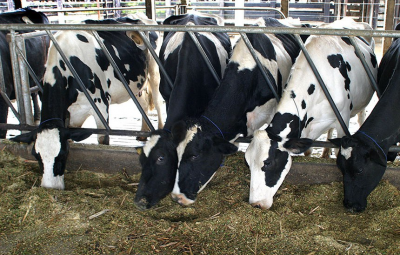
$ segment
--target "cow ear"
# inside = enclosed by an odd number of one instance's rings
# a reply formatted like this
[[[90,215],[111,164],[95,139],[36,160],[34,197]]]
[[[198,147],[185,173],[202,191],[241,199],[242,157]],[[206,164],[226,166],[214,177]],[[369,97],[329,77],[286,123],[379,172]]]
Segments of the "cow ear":
[[[291,138],[284,143],[283,147],[293,153],[298,154],[302,153],[306,151],[310,148],[312,144],[312,140],[307,138]]]
[[[126,31],[126,35],[131,39],[133,40],[136,45],[139,49],[144,50],[146,49],[146,47],[143,40],[138,31]]]
[[[181,120],[173,125],[171,132],[173,138],[173,142],[176,144],[178,144],[182,141],[183,141],[186,135],[187,131],[187,126],[185,122],[186,121]]]
[[[11,141],[25,143],[29,144],[34,141],[36,140],[37,134],[37,130],[33,130],[33,131],[16,136],[10,139]]]
[[[238,147],[226,140],[219,137],[213,137],[213,144],[216,145],[218,151],[226,155],[232,154],[238,151]]]
[[[67,134],[67,138],[68,138],[74,141],[78,142],[86,139],[93,134],[93,132],[89,130],[85,130],[81,129],[77,130],[71,129],[66,129]]]

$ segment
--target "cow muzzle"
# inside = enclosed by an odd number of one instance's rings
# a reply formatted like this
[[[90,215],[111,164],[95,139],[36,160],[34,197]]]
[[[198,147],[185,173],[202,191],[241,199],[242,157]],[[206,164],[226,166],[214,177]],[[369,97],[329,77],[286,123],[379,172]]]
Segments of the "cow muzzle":
[[[250,201],[251,206],[264,210],[267,210],[271,208],[272,204],[272,202],[268,202],[267,200],[261,200],[263,201],[251,202]]]
[[[172,199],[176,202],[183,206],[187,206],[195,202],[193,201],[195,200],[188,199],[185,195],[181,193],[181,194],[172,193],[171,196],[172,194]]]

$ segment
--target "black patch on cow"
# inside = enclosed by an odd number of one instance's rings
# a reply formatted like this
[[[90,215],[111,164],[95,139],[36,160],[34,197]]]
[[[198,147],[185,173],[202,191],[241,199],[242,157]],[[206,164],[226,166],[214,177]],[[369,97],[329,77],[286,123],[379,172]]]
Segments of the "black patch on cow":
[[[306,122],[307,114],[302,122],[299,117],[290,113],[283,113],[277,112],[274,116],[274,117],[271,123],[267,128],[266,130],[268,134],[274,134],[278,136],[283,130],[287,128],[287,124],[289,124],[290,131],[288,135],[285,137],[290,138],[298,138],[300,134],[299,135],[300,130],[304,127],[305,120]]]
[[[330,64],[333,68],[338,68],[339,70],[339,71],[345,79],[345,88],[346,90],[350,90],[350,79],[347,72],[351,70],[351,67],[348,62],[344,61],[343,56],[340,54],[333,55],[335,54],[332,55],[329,55],[327,58]]]
[[[301,105],[302,109],[306,109],[306,103],[303,99]]]
[[[296,95],[292,89],[290,96],[292,99],[296,98]]]
[[[107,79],[107,87],[110,88],[111,84],[111,80],[109,79]]]
[[[77,39],[85,43],[88,43],[89,41],[86,37],[80,34],[77,34]]]
[[[353,108],[353,103],[351,101],[350,106],[350,112]]]
[[[349,37],[341,37],[341,38],[347,45],[351,45],[351,41],[350,41]]]
[[[312,117],[310,118],[306,121],[306,123],[304,127],[305,128],[310,124],[308,123],[312,123],[310,122],[314,120],[314,117]]]
[[[288,161],[288,156],[289,156],[288,152],[279,150],[278,147],[278,143],[275,141],[271,141],[271,146],[269,152],[268,159],[264,160],[264,165],[261,169],[265,174],[265,183],[268,187],[272,187],[275,186],[278,181],[281,177],[281,173],[282,173]]]
[[[371,53],[370,52],[371,63],[374,68],[376,68],[377,64],[377,60],[375,54]]]
[[[350,99],[350,94],[347,94],[347,98]]]
[[[59,62],[60,67],[65,71],[67,70],[66,67],[65,63],[61,60]]]
[[[308,89],[307,91],[309,95],[312,95],[314,93],[315,89],[315,85],[313,84],[311,84]]]

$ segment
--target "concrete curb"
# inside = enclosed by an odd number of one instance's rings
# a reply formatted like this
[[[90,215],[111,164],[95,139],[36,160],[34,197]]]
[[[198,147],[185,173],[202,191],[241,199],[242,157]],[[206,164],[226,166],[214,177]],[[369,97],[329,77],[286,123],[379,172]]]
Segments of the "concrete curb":
[[[70,153],[67,162],[67,169],[70,171],[76,171],[82,169],[104,173],[117,173],[123,171],[130,175],[141,173],[141,167],[139,161],[139,155],[136,148],[98,145],[78,144],[71,144]],[[295,162],[285,180],[290,183],[298,185],[311,184],[317,184],[330,183],[336,181],[342,181],[342,176],[335,164],[301,162]],[[7,149],[13,154],[29,160],[36,160],[31,154],[32,145],[20,144],[0,139],[0,150]],[[388,180],[400,190],[400,168],[393,168],[389,167],[386,171],[383,178]]]

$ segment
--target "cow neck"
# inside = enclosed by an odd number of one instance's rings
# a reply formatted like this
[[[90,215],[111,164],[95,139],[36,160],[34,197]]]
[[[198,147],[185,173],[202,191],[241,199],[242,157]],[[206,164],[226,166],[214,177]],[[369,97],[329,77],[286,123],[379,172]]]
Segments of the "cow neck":
[[[356,133],[357,136],[357,134],[362,135],[366,137],[375,144],[378,148],[383,154],[386,160],[384,161],[387,161],[387,153],[385,151],[379,144],[375,139],[366,133],[360,130],[359,129]]]
[[[207,123],[212,124],[207,126],[212,126],[214,130],[215,129],[218,131],[214,133],[221,135],[222,138],[225,139],[224,133],[222,131],[215,122],[214,123],[211,119],[204,115],[200,116],[205,120],[206,120]]]

